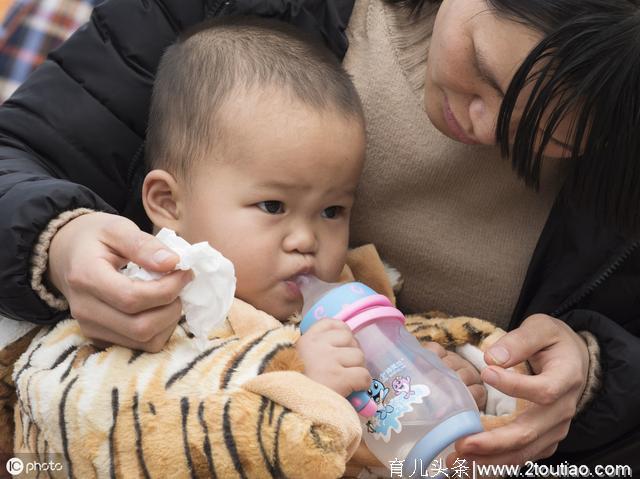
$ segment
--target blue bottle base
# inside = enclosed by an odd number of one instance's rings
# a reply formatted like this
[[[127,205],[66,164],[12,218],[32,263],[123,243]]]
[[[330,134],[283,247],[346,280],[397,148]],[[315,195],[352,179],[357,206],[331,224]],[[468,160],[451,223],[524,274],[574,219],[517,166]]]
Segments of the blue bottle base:
[[[404,460],[404,467],[408,468],[413,471],[413,464],[421,464],[427,469],[442,450],[460,438],[483,431],[479,414],[474,411],[466,411],[457,414],[449,418],[438,425],[417,442]]]

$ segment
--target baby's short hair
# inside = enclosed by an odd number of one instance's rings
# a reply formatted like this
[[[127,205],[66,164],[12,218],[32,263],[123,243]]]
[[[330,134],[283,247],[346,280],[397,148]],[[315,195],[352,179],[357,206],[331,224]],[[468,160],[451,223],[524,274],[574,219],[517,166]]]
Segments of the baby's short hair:
[[[159,168],[188,178],[193,163],[215,151],[220,140],[224,118],[218,113],[233,94],[271,87],[281,89],[297,101],[321,111],[333,111],[363,123],[362,106],[352,81],[331,51],[296,28],[280,21],[255,17],[218,17],[207,21],[187,32],[163,54],[153,88],[145,154],[148,169]]]

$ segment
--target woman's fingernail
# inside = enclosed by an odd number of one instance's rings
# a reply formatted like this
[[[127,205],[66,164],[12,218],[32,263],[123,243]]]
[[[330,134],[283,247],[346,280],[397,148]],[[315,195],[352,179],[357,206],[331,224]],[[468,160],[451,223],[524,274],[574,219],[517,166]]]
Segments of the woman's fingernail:
[[[498,383],[499,377],[497,373],[493,370],[488,368],[483,371],[483,376],[485,380],[485,382],[489,383],[490,385],[494,385]]]
[[[160,249],[153,254],[152,258],[155,263],[160,264],[162,263],[173,255],[174,254],[165,249]]]
[[[491,348],[487,351],[496,364],[502,364],[508,361],[510,356],[508,351],[503,347],[498,346],[498,347]]]

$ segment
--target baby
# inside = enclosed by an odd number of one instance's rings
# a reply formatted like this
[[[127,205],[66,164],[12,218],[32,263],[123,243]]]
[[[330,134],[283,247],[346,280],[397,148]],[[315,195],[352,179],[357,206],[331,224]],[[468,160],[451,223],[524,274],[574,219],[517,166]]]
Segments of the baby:
[[[146,212],[156,228],[168,227],[190,243],[206,241],[234,263],[237,279],[237,297],[282,321],[301,310],[302,298],[294,277],[310,272],[325,281],[335,282],[343,269],[347,250],[350,213],[364,158],[365,138],[363,114],[355,88],[335,57],[322,46],[310,41],[288,25],[259,19],[234,18],[204,24],[167,50],[160,64],[153,92],[146,151],[149,172],[144,181],[142,197]],[[364,366],[363,356],[348,328],[338,321],[330,321],[311,329],[296,345],[305,367],[305,374],[344,395],[368,387],[371,379]]]

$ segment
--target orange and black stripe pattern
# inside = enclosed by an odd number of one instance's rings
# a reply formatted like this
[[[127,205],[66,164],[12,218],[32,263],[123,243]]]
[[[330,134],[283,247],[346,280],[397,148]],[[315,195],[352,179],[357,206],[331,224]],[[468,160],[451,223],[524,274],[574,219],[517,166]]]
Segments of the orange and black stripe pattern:
[[[451,318],[439,312],[433,312],[421,315],[413,315],[407,316],[405,324],[407,328],[421,343],[428,342],[436,342],[448,349],[453,349],[464,344],[470,344],[477,346],[485,339],[496,331],[496,327],[487,321],[468,317],[459,317]]]
[[[281,370],[293,362],[293,346],[300,334],[290,325],[242,338],[233,336],[213,339],[204,351],[196,350],[185,329],[180,324],[164,351],[155,354],[139,353],[115,346],[104,350],[96,349],[81,334],[76,322],[69,319],[39,333],[27,351],[16,364],[15,376],[18,395],[15,451],[36,453],[44,461],[51,452],[61,453],[66,463],[60,477],[81,478],[96,477],[249,478],[272,477],[339,477],[346,461],[345,444],[336,428],[313,421],[265,397],[242,388],[246,381],[260,374]],[[134,375],[126,368],[135,368]]]

